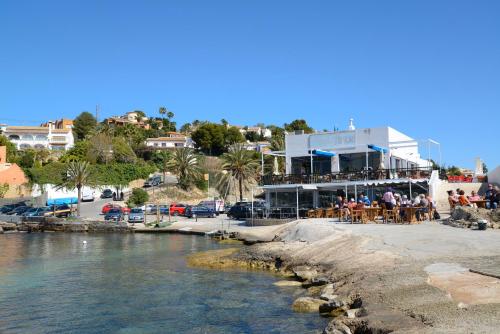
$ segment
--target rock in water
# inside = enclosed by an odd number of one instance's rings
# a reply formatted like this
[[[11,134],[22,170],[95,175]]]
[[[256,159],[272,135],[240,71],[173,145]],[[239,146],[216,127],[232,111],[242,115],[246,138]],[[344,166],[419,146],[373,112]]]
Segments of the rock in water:
[[[323,300],[310,297],[301,297],[297,299],[293,303],[292,307],[293,311],[297,312],[306,313],[314,312],[318,312],[319,310],[320,305],[324,304],[325,302]]]
[[[281,280],[283,281],[278,281],[273,284],[276,286],[284,287],[297,286],[301,286],[302,284],[302,283],[297,281]]]

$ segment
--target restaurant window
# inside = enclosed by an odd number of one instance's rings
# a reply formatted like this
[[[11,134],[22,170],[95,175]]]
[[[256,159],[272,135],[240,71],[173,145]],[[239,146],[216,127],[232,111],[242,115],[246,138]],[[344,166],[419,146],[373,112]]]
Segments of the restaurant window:
[[[355,171],[360,171],[365,169],[367,165],[366,157],[366,153],[361,153],[343,154],[339,155],[339,159],[340,171],[344,172]],[[368,167],[374,170],[378,169],[380,165],[380,152],[368,152]]]
[[[292,157],[291,161],[292,163],[292,174],[303,175],[309,175],[311,170],[311,156],[304,156],[302,157]],[[314,174],[324,175],[331,173],[331,157],[313,156],[313,166]]]
[[[285,192],[270,192],[271,202],[270,200],[271,207],[275,207],[286,208],[284,207],[296,208],[297,204],[297,195],[296,191],[289,191]],[[305,191],[299,190],[299,208],[313,208],[313,191]]]

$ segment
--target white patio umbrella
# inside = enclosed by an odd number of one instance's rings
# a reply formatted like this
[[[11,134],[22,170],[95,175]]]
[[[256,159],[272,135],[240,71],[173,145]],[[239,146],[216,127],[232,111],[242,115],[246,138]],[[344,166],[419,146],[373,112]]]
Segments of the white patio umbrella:
[[[279,175],[279,167],[278,160],[277,156],[274,156],[273,169],[273,174],[275,175]]]

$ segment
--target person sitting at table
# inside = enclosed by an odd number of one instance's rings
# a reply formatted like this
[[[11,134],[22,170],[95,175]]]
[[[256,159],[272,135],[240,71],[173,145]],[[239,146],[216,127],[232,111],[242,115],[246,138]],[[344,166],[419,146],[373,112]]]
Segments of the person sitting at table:
[[[391,188],[387,188],[386,192],[384,194],[382,199],[385,205],[385,208],[388,210],[392,210],[394,207],[396,203],[394,195]]]
[[[358,210],[363,210],[365,208],[365,204],[363,200],[361,199],[359,199],[355,209]]]
[[[468,199],[465,195],[465,192],[462,190],[460,190],[459,196],[458,201],[459,199],[459,205],[463,206],[467,206],[472,207],[472,205]]]
[[[497,194],[498,196],[498,192],[497,189],[494,188],[492,184],[488,184],[488,189],[485,194],[486,206],[487,209],[496,209],[498,206],[499,200]]]
[[[361,193],[360,196],[360,200],[362,200],[365,205],[369,207],[371,204],[371,202],[369,198],[363,193]]]
[[[401,205],[401,195],[399,193],[395,193],[394,195],[396,203],[396,205],[395,203],[396,207],[400,207]]]
[[[418,193],[416,192],[414,192],[413,195],[412,205],[415,207],[418,207],[420,204],[420,197]]]
[[[420,209],[417,209],[415,213],[418,222],[419,221],[420,221],[423,216],[427,213],[429,212],[429,202],[424,194],[420,194],[419,197],[420,197],[419,208]]]
[[[448,196],[448,201],[450,205],[450,210],[454,209],[456,205],[460,204],[459,203],[458,198],[455,194],[453,190],[449,190],[448,192],[447,190]]]
[[[472,189],[470,197],[469,195],[468,197],[469,201],[476,201],[481,200],[481,197],[473,190]]]
[[[406,194],[403,194],[401,199],[400,202],[400,207],[403,208],[407,207],[411,207],[411,202]],[[406,218],[406,211],[404,210],[400,210],[400,214],[401,220],[405,220]]]

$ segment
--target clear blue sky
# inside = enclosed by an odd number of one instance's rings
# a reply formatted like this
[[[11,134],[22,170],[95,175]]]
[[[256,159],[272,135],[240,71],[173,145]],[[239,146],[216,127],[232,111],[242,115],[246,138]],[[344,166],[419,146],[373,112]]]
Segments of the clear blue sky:
[[[296,118],[304,118],[316,129],[345,128],[349,117],[353,117],[358,127],[392,126],[416,138],[432,138],[442,143],[444,163],[472,167],[474,156],[481,156],[491,169],[500,163],[499,133],[500,117],[500,1],[254,1],[89,1],[43,1],[1,0],[0,6],[0,122],[11,124],[34,124],[49,119],[75,116],[84,110],[95,111],[95,104],[101,104],[102,118],[139,108],[149,114],[156,114],[159,106],[165,106],[173,111],[179,124],[195,119],[218,121],[223,118],[234,124],[251,125],[259,122],[281,125]]]

